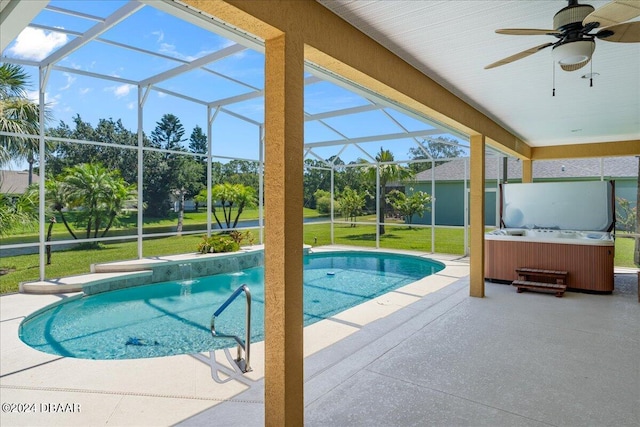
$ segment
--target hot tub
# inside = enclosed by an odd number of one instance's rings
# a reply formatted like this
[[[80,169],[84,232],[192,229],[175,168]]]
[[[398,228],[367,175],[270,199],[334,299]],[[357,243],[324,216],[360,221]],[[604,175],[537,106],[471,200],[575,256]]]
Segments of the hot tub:
[[[598,293],[610,293],[614,290],[613,277],[615,248],[613,237],[610,232],[613,228],[613,182],[590,182],[517,184],[505,184],[501,190],[501,228],[485,234],[485,275],[487,279],[510,282],[519,279],[515,269],[524,267],[568,272],[566,283],[568,289]]]

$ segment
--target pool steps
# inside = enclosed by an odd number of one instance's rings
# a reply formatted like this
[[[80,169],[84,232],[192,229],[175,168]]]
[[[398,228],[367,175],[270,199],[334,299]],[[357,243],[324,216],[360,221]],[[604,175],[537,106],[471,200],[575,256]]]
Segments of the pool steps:
[[[94,291],[90,293],[96,293],[114,289],[150,283],[152,271],[143,271],[123,273],[121,272],[97,273],[72,276],[56,279],[32,282],[24,282],[19,284],[19,292],[27,294],[54,294],[82,292],[86,286]]]

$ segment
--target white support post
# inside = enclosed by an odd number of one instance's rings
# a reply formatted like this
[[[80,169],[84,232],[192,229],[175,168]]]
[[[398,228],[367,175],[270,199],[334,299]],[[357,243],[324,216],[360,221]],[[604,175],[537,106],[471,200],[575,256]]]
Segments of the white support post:
[[[380,184],[380,174],[379,165],[380,164],[376,163],[376,222],[375,220],[376,228],[376,249],[379,249],[380,245],[380,207],[381,209],[380,202],[380,196],[381,198],[380,191],[381,193]]]
[[[207,236],[210,237],[212,232],[212,212],[213,208],[212,189],[212,160],[213,162],[212,148],[213,144],[212,139],[212,125],[220,110],[218,105],[212,115],[210,105],[207,108],[207,154],[208,164],[207,171],[208,175],[207,190]]]
[[[335,186],[334,177],[334,170],[335,166],[332,162],[331,165],[330,175],[331,195],[331,215],[330,220],[331,218],[330,231],[330,241],[333,246],[334,242],[334,184]]]
[[[45,280],[46,276],[45,268],[46,262],[45,224],[46,220],[45,213],[45,178],[46,174],[45,137],[45,130],[44,126],[45,118],[45,91],[46,83],[50,69],[46,67],[39,69],[39,102],[38,106],[39,110],[39,146],[38,161],[40,169],[39,172],[39,260],[39,280]]]
[[[143,190],[144,180],[143,172],[144,168],[143,158],[144,154],[143,148],[144,144],[143,135],[143,107],[146,99],[146,95],[142,86],[138,85],[137,121],[137,140],[138,144],[137,151],[138,156],[137,161],[137,170],[138,175],[137,179],[138,185],[137,222],[137,253],[138,259],[143,259],[143,216],[144,194]],[[147,87],[147,93],[149,90]]]
[[[431,158],[431,187],[432,201],[431,206],[432,204],[431,215],[431,253],[435,253],[435,219],[436,199],[436,195],[435,190],[436,192],[435,179],[435,161]]]
[[[603,181],[604,179],[604,159],[602,156],[600,159],[600,181]]]
[[[207,237],[211,237],[211,210],[214,206],[211,206],[211,180],[213,179],[213,175],[212,162],[213,164],[212,149],[212,133],[213,117],[211,114],[211,106],[207,104]],[[215,114],[217,114],[219,110],[219,106],[216,110]]]

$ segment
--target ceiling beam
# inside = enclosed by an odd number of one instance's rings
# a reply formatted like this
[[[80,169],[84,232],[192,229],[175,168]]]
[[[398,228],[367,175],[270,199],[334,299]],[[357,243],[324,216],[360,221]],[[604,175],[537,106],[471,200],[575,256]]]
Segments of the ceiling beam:
[[[538,147],[533,147],[531,159],[536,160],[570,159],[575,158],[609,157],[626,156],[640,156],[640,139],[635,140],[603,142],[603,143],[576,144]]]

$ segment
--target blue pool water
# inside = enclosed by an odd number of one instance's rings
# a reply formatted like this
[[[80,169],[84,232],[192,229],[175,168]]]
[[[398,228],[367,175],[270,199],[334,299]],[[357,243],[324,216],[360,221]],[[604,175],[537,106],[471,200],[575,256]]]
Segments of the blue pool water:
[[[30,316],[21,324],[19,334],[23,342],[40,351],[63,356],[90,359],[127,359],[195,353],[234,346],[233,339],[212,338],[210,331],[210,320],[213,313],[240,285],[247,284],[252,294],[252,342],[263,340],[264,303],[263,266],[234,273],[216,275],[183,282],[168,282],[130,288],[82,297],[75,297]],[[445,266],[436,261],[410,256],[360,252],[332,252],[306,255],[304,263],[304,325],[308,325],[441,270]],[[237,335],[244,338],[244,330],[246,305],[244,296],[239,296],[216,320],[216,329],[219,333]]]

